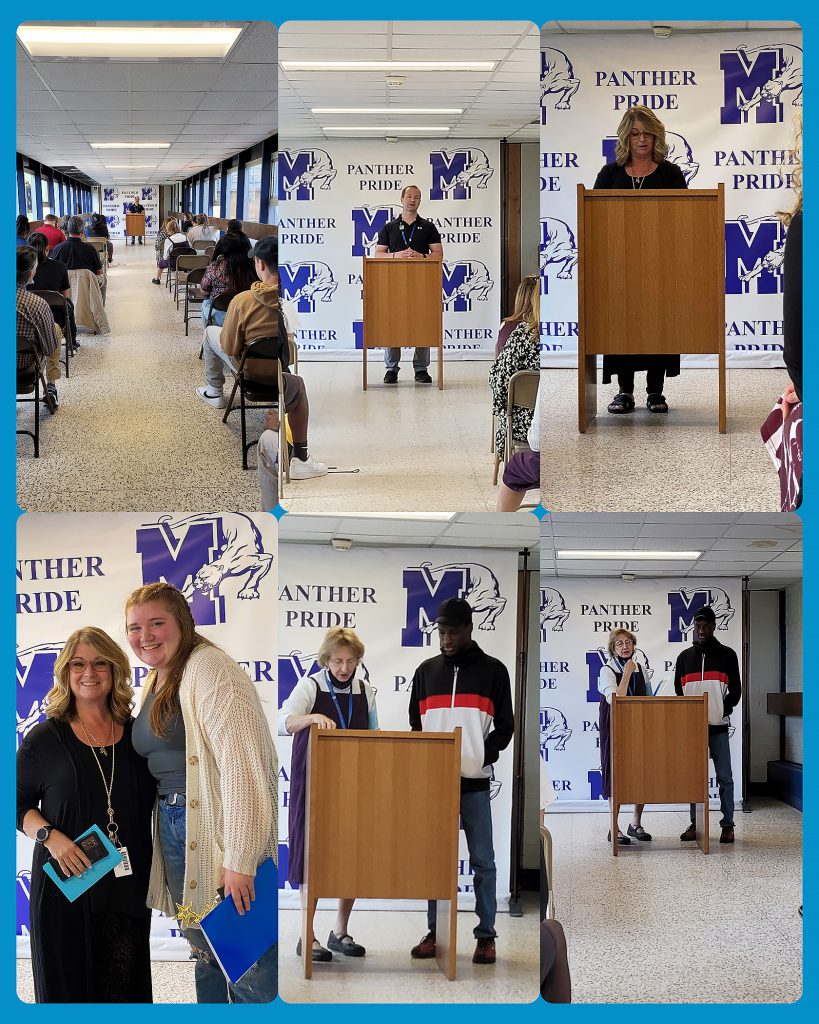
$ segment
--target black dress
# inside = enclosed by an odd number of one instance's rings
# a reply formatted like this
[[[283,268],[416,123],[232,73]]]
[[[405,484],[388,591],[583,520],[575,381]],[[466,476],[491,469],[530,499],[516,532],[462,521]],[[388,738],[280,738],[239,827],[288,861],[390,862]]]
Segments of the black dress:
[[[605,696],[601,696],[599,708],[599,733],[600,743],[602,796],[606,799],[611,798],[611,761],[610,738],[611,707]],[[645,680],[640,664],[636,662],[636,668],[629,680],[627,696],[647,696]],[[623,670],[619,661],[615,656],[607,662],[606,667],[611,670],[615,677],[618,688],[622,679]]]
[[[49,853],[40,843],[35,846],[31,876],[30,927],[35,996],[37,1003],[152,1002],[149,941],[151,913],[146,901],[152,853],[151,820],[157,785],[148,771],[147,762],[133,750],[129,720],[117,745],[112,801],[122,844],[128,848],[134,874],[118,879],[112,871],[71,904],[42,870]],[[17,754],[17,827],[22,831],[23,820],[28,810],[38,809],[51,825],[73,839],[95,823],[104,831],[108,820],[104,784],[90,747],[78,740],[68,723],[50,720],[35,727],[24,739]],[[99,756],[106,778],[110,778],[111,746],[107,756]]]
[[[643,371],[650,371],[654,374],[661,373],[665,376],[677,376],[680,372],[680,355],[603,355],[603,384],[609,383],[614,375],[626,374],[626,384],[630,375],[633,388],[633,373]],[[678,165],[669,161],[662,161],[653,172],[643,179],[642,189],[686,189],[687,185],[684,174]],[[605,165],[599,173],[594,185],[594,189],[634,189],[634,180],[623,167],[614,162]]]

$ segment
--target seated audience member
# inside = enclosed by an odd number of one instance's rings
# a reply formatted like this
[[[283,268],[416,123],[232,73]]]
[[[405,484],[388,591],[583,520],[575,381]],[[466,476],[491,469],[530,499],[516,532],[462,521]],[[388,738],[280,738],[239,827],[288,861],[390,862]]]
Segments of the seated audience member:
[[[47,238],[50,249],[54,249],[59,244],[66,241],[66,236],[62,230],[58,227],[58,221],[56,215],[49,214],[44,217],[44,222],[37,230]]]
[[[64,264],[70,270],[88,269],[100,276],[103,275],[103,267],[98,253],[94,247],[83,240],[82,235],[84,226],[82,216],[72,216],[67,223],[68,239],[56,247],[52,253],[53,258]]]
[[[223,241],[221,253],[218,259],[207,266],[200,285],[200,289],[206,297],[202,304],[202,321],[203,331],[210,324],[223,325],[226,315],[226,310],[212,308],[214,299],[224,295],[234,295],[247,290],[258,280],[253,261],[247,259],[246,250],[237,235],[226,235]]]
[[[210,224],[206,215],[202,214],[196,214],[193,219],[193,224],[187,233],[188,240],[191,245],[198,240],[212,241],[215,243],[217,236],[217,232]]]
[[[166,218],[159,230],[155,242],[156,264],[156,276],[152,279],[152,283],[159,285],[161,282],[161,274],[163,255],[165,242],[176,229],[177,221],[173,218]]]
[[[28,244],[35,250],[38,259],[37,268],[30,288],[35,290],[59,292],[67,301],[69,325],[75,349],[79,347],[76,341],[76,329],[68,271],[65,265],[49,257],[49,244],[46,236],[38,231],[29,236]],[[55,321],[64,331],[66,326],[65,321],[65,310],[52,310]]]
[[[169,258],[172,250],[176,247],[188,247],[188,242],[186,234],[181,230],[177,221],[173,219],[169,227],[168,237],[165,240],[163,247],[163,257],[160,266],[167,267]]]
[[[33,247],[27,246],[17,248],[16,281],[16,334],[31,340],[46,361],[47,391],[55,408],[58,401],[56,382],[61,376],[59,356],[60,342],[51,309],[44,299],[29,292],[27,288],[33,280],[37,264],[37,254]],[[19,356],[17,369],[28,369],[32,362],[29,356]]]
[[[232,219],[228,221],[226,233],[216,244],[212,258],[212,263],[218,258],[222,250],[221,248],[227,235],[234,235],[241,239],[246,251],[249,255],[253,247],[252,241],[242,230],[243,226],[241,221],[236,219]]]
[[[90,220],[85,229],[87,237],[104,238],[108,239],[107,245],[108,259],[109,264],[113,261],[113,245],[110,238],[107,222],[105,216],[100,213],[93,213]]]
[[[521,370],[539,371],[540,359],[539,314],[539,279],[537,275],[530,275],[522,280],[517,290],[514,313],[503,325],[514,324],[490,369],[489,382],[492,393],[492,406],[497,422],[495,442],[497,452],[503,453],[507,429],[507,408],[509,385],[512,375]],[[517,406],[513,408],[512,438],[519,441],[525,440],[532,418],[532,410]]]
[[[203,356],[207,386],[197,388],[198,396],[218,410],[224,408],[226,401],[223,393],[225,367],[234,375],[245,346],[259,338],[279,338],[279,358],[283,369],[284,399],[293,440],[293,458],[290,464],[290,474],[293,479],[301,480],[326,475],[328,467],[309,456],[307,439],[309,408],[306,390],[302,379],[287,371],[289,364],[289,347],[278,295],[278,241],[272,236],[258,241],[254,256],[255,267],[259,280],[251,285],[250,291],[241,292],[231,301],[222,330],[210,326],[206,331]],[[252,375],[257,369],[260,380],[269,379],[270,366],[260,359],[256,368],[251,359],[246,365],[246,373]]]
[[[539,384],[536,399],[535,408],[527,438],[530,450],[514,453],[504,469],[502,480],[498,492],[496,511],[503,512],[513,512],[519,509],[528,490],[540,488],[540,465],[539,450],[540,428],[540,386]]]
[[[194,222],[194,217],[191,211],[184,211],[181,220],[180,228],[183,233],[187,233],[192,227]]]
[[[58,219],[56,225],[59,231],[65,235],[67,231],[67,224],[69,218],[67,216],[63,216]]]
[[[16,233],[17,231],[16,246],[22,246],[27,245],[27,239],[31,231],[30,223],[27,217],[23,215],[18,215],[16,222]]]

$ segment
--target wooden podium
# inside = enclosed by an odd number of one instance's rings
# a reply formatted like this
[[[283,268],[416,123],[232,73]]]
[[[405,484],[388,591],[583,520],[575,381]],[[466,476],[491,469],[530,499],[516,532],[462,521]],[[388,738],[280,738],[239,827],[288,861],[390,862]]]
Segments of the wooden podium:
[[[596,355],[635,355],[718,354],[719,432],[726,433],[724,185],[715,189],[691,190],[590,190],[578,185],[578,430],[583,433],[596,416],[597,400]]]
[[[436,960],[449,980],[454,980],[456,968],[456,933],[461,745],[461,730],[449,733],[395,732],[356,730],[320,730],[312,724],[309,741],[305,825],[304,910],[302,920],[302,942],[304,978],[312,977],[311,948],[315,908],[319,898],[434,899],[438,901]]]
[[[709,848],[708,730],[707,695],[687,697],[618,697],[612,697],[611,731],[612,805],[611,841],[613,855],[618,856],[617,827],[619,808],[623,804],[695,803],[697,844],[707,855]]]
[[[367,390],[367,349],[394,347],[425,347],[438,349],[438,389],[443,390],[442,260],[431,257],[416,259],[392,259],[388,257],[364,257],[363,278],[363,390]]]
[[[126,237],[145,237],[145,214],[126,213],[126,227],[125,229]]]

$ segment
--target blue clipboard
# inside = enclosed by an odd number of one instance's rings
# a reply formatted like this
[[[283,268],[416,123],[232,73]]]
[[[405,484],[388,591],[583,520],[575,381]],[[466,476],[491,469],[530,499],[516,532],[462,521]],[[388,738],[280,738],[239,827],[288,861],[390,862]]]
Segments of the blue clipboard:
[[[221,902],[201,920],[200,926],[224,974],[232,984],[236,984],[278,940],[277,925],[278,874],[277,867],[271,857],[258,867],[254,880],[255,898],[251,904],[251,909],[241,916],[237,912],[232,898],[228,897]]]
[[[46,863],[42,869],[63,893],[69,901],[73,902],[119,864],[123,859],[121,854],[97,825],[93,825],[74,840],[77,842],[85,836],[94,832],[102,842],[109,854],[95,863],[81,876],[71,876],[65,881],[60,878],[51,864]]]

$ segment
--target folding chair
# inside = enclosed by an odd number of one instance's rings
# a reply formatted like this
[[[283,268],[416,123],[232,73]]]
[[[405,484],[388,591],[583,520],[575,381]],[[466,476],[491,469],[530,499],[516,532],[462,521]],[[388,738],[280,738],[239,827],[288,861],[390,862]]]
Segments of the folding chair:
[[[278,356],[279,346],[278,337],[257,339],[246,346],[242,353],[233,388],[222,421],[227,424],[227,418],[234,409],[234,399],[238,389],[242,439],[242,465],[245,470],[249,468],[247,458],[248,450],[257,442],[247,440],[246,412],[249,404],[252,408],[280,410],[280,422],[284,423],[283,395],[284,391],[281,366]],[[262,381],[249,377],[245,371],[248,359],[269,361],[271,371],[275,372],[275,380]],[[286,438],[280,442],[280,465],[283,458],[282,448],[286,448]],[[285,432],[281,430],[280,440]]]
[[[66,372],[66,379],[70,377],[69,366],[69,358],[73,356],[74,340],[71,330],[68,303],[65,297],[61,293],[51,290],[31,289],[32,293],[38,295],[46,301],[52,310],[52,314],[59,311],[63,314],[64,325],[60,324],[64,336],[65,346],[65,357],[62,361]],[[57,324],[57,317],[53,316]]]
[[[180,285],[184,285],[188,272],[194,269],[200,269],[204,270],[208,265],[209,261],[207,257],[203,255],[181,254],[177,258],[176,263],[176,267],[174,293],[174,298],[177,311],[179,308]]]
[[[31,339],[17,335],[17,357],[24,355],[31,359],[31,365],[17,370],[17,403],[34,403],[34,430],[17,429],[16,434],[30,436],[34,442],[34,457],[39,459],[40,412],[39,407],[41,399],[45,402],[50,412],[54,413],[57,409],[47,391],[44,367],[44,358]],[[33,393],[33,398],[21,398],[20,395],[29,395]]]
[[[493,478],[493,485],[497,485],[500,462],[507,463],[514,451],[526,450],[529,446],[524,442],[516,441],[513,436],[513,411],[515,407],[526,408],[534,410],[537,398],[537,390],[540,377],[540,370],[520,370],[513,374],[509,381],[507,395],[506,428],[504,450],[501,455],[496,449]]]
[[[216,243],[211,239],[205,239],[196,239],[191,243],[192,247],[196,249],[198,253],[205,253],[209,248],[212,249]]]
[[[199,267],[189,271],[186,277],[184,295],[184,313],[185,333],[188,337],[188,330],[189,320],[194,317],[202,318],[201,306],[205,297],[199,288],[202,279],[206,268]]]

